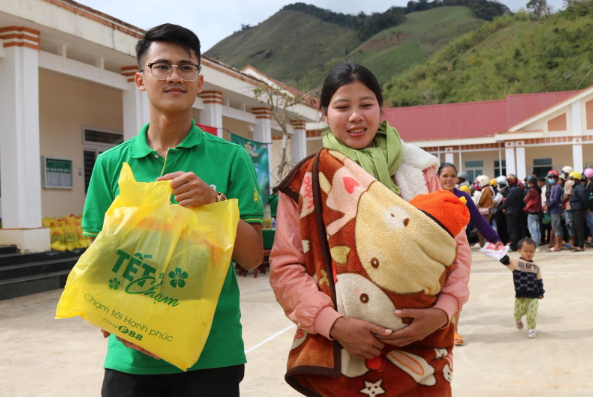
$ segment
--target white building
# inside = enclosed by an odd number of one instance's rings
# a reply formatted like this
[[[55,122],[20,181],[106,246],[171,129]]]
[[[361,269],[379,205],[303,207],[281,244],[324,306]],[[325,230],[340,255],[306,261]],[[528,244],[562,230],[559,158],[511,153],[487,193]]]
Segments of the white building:
[[[133,81],[134,73],[138,71],[134,47],[145,31],[117,19],[69,0],[2,0],[0,4],[0,168],[2,229],[0,233],[0,245],[15,244],[23,251],[39,251],[50,250],[50,230],[41,227],[41,219],[82,213],[88,184],[96,156],[105,150],[135,135],[148,120],[148,105],[145,93],[138,91]],[[203,91],[194,103],[193,118],[199,124],[227,140],[232,133],[270,145],[271,171],[277,161],[271,147],[273,137],[281,134],[279,126],[272,122],[270,109],[254,98],[254,91],[263,81],[210,58],[202,56],[202,71],[205,81]],[[298,119],[290,128],[295,140],[306,141],[306,124],[318,121],[319,113],[313,106],[299,105],[294,110],[293,117]],[[293,161],[306,156],[306,145],[293,145]]]

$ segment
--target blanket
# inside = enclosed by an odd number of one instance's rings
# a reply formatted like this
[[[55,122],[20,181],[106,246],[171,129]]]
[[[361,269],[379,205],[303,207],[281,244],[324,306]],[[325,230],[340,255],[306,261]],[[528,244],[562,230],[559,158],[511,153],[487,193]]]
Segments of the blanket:
[[[411,204],[388,189],[351,160],[337,152],[323,149],[313,158],[308,158],[295,167],[278,188],[298,202],[301,233],[307,271],[316,281],[320,290],[332,298],[336,308],[344,316],[366,320],[396,331],[411,321],[392,314],[398,308],[428,308],[433,306],[457,255],[457,244],[454,237],[469,221],[468,209],[454,195],[444,192],[416,196]],[[451,396],[454,327],[450,323],[422,340],[401,348],[386,344],[381,355],[370,361],[354,358],[336,341],[298,328],[288,358],[286,381],[295,389],[307,396],[422,396]]]

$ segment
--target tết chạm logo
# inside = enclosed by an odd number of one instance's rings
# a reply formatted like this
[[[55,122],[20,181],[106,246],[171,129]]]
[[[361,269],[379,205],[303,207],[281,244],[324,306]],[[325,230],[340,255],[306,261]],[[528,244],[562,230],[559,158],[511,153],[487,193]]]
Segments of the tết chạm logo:
[[[162,295],[159,291],[162,284],[165,273],[160,273],[157,280],[156,268],[150,264],[145,262],[145,259],[150,259],[153,255],[144,255],[140,252],[131,255],[122,250],[117,251],[118,258],[112,268],[112,272],[122,277],[130,282],[125,286],[124,291],[129,294],[141,294],[152,297],[155,303],[163,303],[174,307],[180,304],[178,299]],[[182,289],[187,285],[185,280],[189,278],[189,273],[178,266],[175,270],[168,272],[169,282],[172,287]],[[109,280],[109,288],[113,290],[118,290],[122,282],[116,276]]]

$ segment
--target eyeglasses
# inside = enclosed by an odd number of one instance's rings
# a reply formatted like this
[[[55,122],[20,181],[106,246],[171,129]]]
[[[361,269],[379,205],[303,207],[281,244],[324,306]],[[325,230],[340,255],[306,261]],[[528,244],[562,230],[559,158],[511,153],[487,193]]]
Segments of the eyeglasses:
[[[160,62],[146,64],[150,70],[153,77],[158,80],[165,80],[170,77],[172,73],[173,67],[177,67],[179,76],[185,81],[192,81],[196,80],[201,70],[201,66],[193,64],[173,65],[168,63]]]

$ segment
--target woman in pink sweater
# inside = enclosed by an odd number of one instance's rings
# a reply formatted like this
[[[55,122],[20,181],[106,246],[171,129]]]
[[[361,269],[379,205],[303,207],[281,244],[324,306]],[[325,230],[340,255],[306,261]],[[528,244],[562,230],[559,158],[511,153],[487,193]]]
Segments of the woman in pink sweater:
[[[270,257],[271,269],[270,281],[278,301],[287,315],[299,328],[294,344],[307,335],[319,335],[328,341],[336,341],[352,357],[366,361],[366,371],[373,369],[373,362],[390,346],[401,348],[428,339],[438,331],[447,328],[452,317],[459,312],[469,296],[468,288],[471,254],[464,230],[454,237],[457,244],[457,254],[452,266],[448,269],[435,303],[431,307],[395,309],[388,321],[402,321],[406,324],[400,329],[392,329],[372,322],[349,317],[340,313],[331,293],[324,292],[324,280],[308,270],[307,255],[316,243],[303,239],[302,219],[306,214],[306,207],[313,207],[313,196],[307,205],[308,190],[302,187],[300,197],[297,189],[290,190],[290,183],[301,167],[313,161],[309,158],[300,163],[283,184],[279,198],[275,243]],[[335,68],[325,81],[321,95],[321,109],[330,131],[324,138],[324,146],[357,163],[381,183],[407,201],[420,194],[441,190],[435,171],[439,163],[435,157],[414,146],[405,144],[394,129],[385,122],[381,123],[382,94],[375,76],[365,68],[350,62],[346,62]],[[287,379],[292,386],[306,395],[333,395],[310,386],[301,386],[306,380],[289,381],[291,363],[289,358],[289,371]],[[428,367],[437,383],[443,377],[450,382],[452,367],[452,357],[449,351],[447,358],[450,362],[438,377],[432,366],[424,366],[423,372]],[[427,386],[432,380],[421,379],[404,368],[421,386]],[[357,186],[347,184],[343,187],[349,194],[356,190]],[[416,389],[392,391],[387,395],[399,395]],[[332,249],[333,266],[341,260],[336,259],[340,254]],[[431,395],[449,395],[450,387],[443,392]],[[329,182],[322,180],[319,184],[322,190]],[[351,374],[345,373],[342,357],[342,374],[349,378]],[[303,181],[308,181],[305,173]]]

